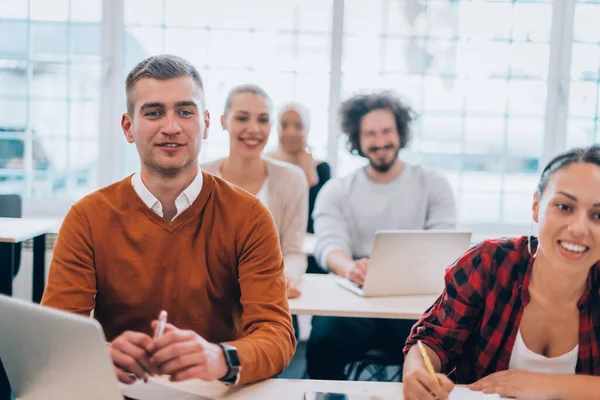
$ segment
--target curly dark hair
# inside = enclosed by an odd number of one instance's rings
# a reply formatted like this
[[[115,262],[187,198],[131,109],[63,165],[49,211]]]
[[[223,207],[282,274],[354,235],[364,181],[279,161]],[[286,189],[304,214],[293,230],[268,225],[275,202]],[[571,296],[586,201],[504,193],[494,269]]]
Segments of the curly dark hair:
[[[386,109],[392,112],[395,118],[398,133],[400,137],[400,149],[405,148],[411,140],[410,124],[414,120],[415,115],[412,109],[401,101],[395,93],[388,91],[377,93],[355,95],[341,104],[340,111],[341,128],[344,134],[347,135],[347,148],[353,154],[365,157],[360,147],[360,124],[363,117],[368,113],[374,110],[381,109]]]

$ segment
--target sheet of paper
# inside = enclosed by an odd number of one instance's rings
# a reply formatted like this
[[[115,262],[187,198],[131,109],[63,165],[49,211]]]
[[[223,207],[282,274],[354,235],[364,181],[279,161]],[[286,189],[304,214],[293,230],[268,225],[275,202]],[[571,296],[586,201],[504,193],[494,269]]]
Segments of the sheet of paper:
[[[460,386],[456,386],[449,396],[449,400],[493,400],[506,399],[496,394],[485,394],[482,392],[476,391],[472,391],[467,387]]]
[[[162,400],[166,399],[173,400],[211,400],[210,398],[187,392],[167,385],[154,379],[150,378],[146,384],[141,379],[131,385],[120,384],[120,388],[123,395],[136,400]]]

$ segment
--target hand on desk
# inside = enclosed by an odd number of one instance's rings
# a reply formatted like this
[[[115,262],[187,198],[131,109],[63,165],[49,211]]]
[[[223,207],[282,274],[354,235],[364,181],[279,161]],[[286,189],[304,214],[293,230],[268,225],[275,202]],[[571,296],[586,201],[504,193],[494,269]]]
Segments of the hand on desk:
[[[171,381],[180,381],[195,378],[209,381],[219,379],[225,376],[228,370],[222,348],[216,344],[210,343],[193,331],[181,330],[171,324],[167,324],[163,335],[155,340],[143,333],[126,331],[109,344],[110,355],[119,381],[126,384],[132,384],[138,379],[144,379],[146,374],[152,375],[157,374],[171,375]],[[158,321],[154,321],[151,328],[154,330]]]
[[[407,374],[402,378],[403,386],[404,400],[434,400],[436,399],[443,400],[447,399],[454,387],[454,383],[446,376],[442,374],[436,373],[437,383],[425,368],[419,368]]]
[[[126,331],[108,344],[110,353],[118,379],[123,383],[127,384],[131,384],[135,382],[136,378],[143,379],[146,373],[152,374],[155,370],[152,367],[150,361],[150,352],[153,341],[151,337],[143,333]]]
[[[482,378],[468,387],[472,390],[481,391],[487,394],[494,393],[507,397],[513,397],[526,400],[542,400],[555,398],[553,383],[553,376],[521,370],[506,370],[497,372]]]
[[[293,282],[291,279],[286,276],[285,278],[286,290],[288,299],[292,299],[300,297],[301,293],[301,292]]]
[[[150,351],[150,364],[158,374],[170,375],[170,381],[181,381],[189,379],[199,379],[210,381],[223,378],[228,373],[228,368],[222,348],[218,345],[209,342],[193,331],[179,329],[171,324],[167,324],[164,334],[153,341]],[[152,329],[156,328],[157,321],[152,321]]]
[[[368,258],[361,258],[361,259],[354,261],[354,268],[348,272],[346,278],[361,286],[364,284],[364,280],[366,276],[369,260]]]

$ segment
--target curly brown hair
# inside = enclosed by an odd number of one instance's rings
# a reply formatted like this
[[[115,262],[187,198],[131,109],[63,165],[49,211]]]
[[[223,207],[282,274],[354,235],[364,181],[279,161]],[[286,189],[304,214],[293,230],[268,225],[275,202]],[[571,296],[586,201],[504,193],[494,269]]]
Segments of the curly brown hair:
[[[400,139],[400,149],[405,148],[411,140],[410,124],[414,120],[415,115],[411,108],[400,100],[397,95],[389,91],[385,91],[379,93],[355,95],[341,104],[340,110],[341,128],[344,134],[347,135],[347,148],[353,154],[365,157],[360,147],[360,124],[363,117],[368,113],[374,110],[381,109],[389,110],[393,113],[396,123],[397,129]]]

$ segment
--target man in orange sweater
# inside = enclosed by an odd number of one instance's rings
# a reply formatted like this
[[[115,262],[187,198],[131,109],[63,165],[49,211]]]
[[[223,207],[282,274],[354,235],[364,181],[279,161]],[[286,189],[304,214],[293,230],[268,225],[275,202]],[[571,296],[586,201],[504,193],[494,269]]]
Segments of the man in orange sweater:
[[[58,237],[42,304],[88,316],[91,312],[103,326],[117,375],[122,382],[131,383],[149,373],[168,374],[175,381],[188,379],[219,380],[229,384],[254,382],[280,373],[288,364],[294,352],[295,340],[287,303],[282,258],[277,231],[271,215],[258,199],[238,188],[199,169],[197,160],[203,139],[207,138],[210,119],[205,107],[202,81],[196,69],[187,61],[175,56],[164,55],[147,58],[135,67],[126,78],[127,111],[122,118],[122,127],[127,141],[136,145],[141,161],[141,171],[85,197],[74,205],[66,216]],[[168,312],[169,323],[163,335],[157,338],[150,337],[161,309]]]

